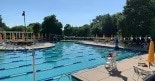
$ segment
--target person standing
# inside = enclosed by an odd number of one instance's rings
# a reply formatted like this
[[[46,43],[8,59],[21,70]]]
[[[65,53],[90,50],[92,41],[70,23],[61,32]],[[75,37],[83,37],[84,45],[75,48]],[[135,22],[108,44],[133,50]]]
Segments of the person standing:
[[[119,49],[118,43],[119,43],[118,37],[117,36],[114,40],[115,45],[115,49]]]

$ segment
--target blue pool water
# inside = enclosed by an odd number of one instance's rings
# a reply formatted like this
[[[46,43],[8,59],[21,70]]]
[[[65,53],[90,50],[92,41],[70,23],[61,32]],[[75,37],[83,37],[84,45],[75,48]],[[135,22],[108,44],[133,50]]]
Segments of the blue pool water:
[[[105,63],[105,57],[109,52],[113,52],[117,54],[117,60],[121,60],[127,58],[132,57],[139,54],[143,54],[143,52],[127,50],[117,50],[117,51],[112,48],[100,47],[93,46],[87,45],[77,44],[73,42],[58,42],[55,47],[38,50],[35,51],[36,56],[35,54],[36,72],[37,70],[36,77],[37,81],[69,81],[70,77],[68,75],[75,72],[83,69],[95,67],[95,66],[100,65]],[[31,81],[33,80],[32,67],[32,54],[31,52],[23,51],[25,52],[17,51],[1,51],[0,54],[0,80],[3,81]]]

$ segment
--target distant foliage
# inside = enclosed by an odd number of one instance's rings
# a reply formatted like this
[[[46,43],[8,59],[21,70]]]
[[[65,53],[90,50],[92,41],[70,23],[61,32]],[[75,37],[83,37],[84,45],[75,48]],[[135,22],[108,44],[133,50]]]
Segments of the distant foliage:
[[[25,31],[26,27],[25,29],[25,26],[21,25],[17,26],[15,26],[10,28],[10,31]]]
[[[91,32],[90,25],[86,24],[80,27],[74,27],[69,24],[66,24],[64,28],[64,35],[66,36],[70,36],[83,37],[87,37],[91,36]]]
[[[46,33],[46,38],[48,38],[52,35],[54,34],[55,35],[62,35],[62,27],[63,27],[61,23],[62,22],[60,22],[57,20],[55,15],[52,15],[45,17],[43,22],[42,23],[42,31],[45,35]]]
[[[68,36],[72,36],[83,37],[98,36],[102,37],[104,35],[108,37],[109,37],[117,35],[117,31],[119,30],[118,23],[118,21],[117,16],[119,19],[119,15],[115,14],[115,17],[114,15],[112,16],[108,14],[104,15],[95,16],[97,17],[94,19],[93,20],[90,24],[91,25],[86,24],[82,26],[76,27],[71,27],[71,25],[67,24],[65,25],[64,30],[64,35]]]
[[[153,20],[152,18],[151,30],[151,36],[154,41],[155,41],[155,17]]]
[[[9,30],[9,29],[6,25],[2,20],[3,20],[0,14],[0,31]]]
[[[67,36],[72,36],[74,31],[73,30],[73,26],[72,28],[70,24],[66,24],[64,27],[64,35]]]
[[[155,3],[151,1],[154,1],[152,0],[127,0],[127,4],[124,8],[124,11],[123,11],[125,18],[125,24],[126,24],[125,26],[127,29],[129,33],[130,31],[129,36],[131,36],[131,35],[135,37],[136,36],[143,36],[150,35],[150,34],[152,19],[154,17],[155,13],[155,5],[152,5]]]
[[[104,35],[107,37],[110,37],[116,35],[117,30],[116,23],[113,22],[112,17],[108,14],[107,14],[103,16],[102,28],[103,34]]]
[[[32,23],[28,25],[32,28],[33,33],[36,34],[41,32],[41,24],[39,23]]]

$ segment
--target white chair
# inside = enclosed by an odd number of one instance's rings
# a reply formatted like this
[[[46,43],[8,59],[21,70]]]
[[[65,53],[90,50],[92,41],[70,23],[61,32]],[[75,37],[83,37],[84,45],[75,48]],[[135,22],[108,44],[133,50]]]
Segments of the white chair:
[[[135,81],[134,77],[136,73],[138,77],[136,81],[138,81],[140,76],[142,80],[144,80],[152,75],[153,74],[148,71],[146,71],[135,66],[133,66],[134,70],[134,73],[132,77]]]
[[[155,74],[153,74],[149,76],[144,79],[143,81],[155,81]]]
[[[140,76],[140,74],[137,67],[135,66],[133,66],[134,72],[133,76],[131,77],[135,80],[134,77],[136,73],[138,76],[137,80],[135,81],[138,81],[138,80]]]
[[[105,68],[109,71],[110,71],[114,69],[118,69],[116,67],[116,63],[114,59],[110,58],[107,58],[106,65],[105,63]]]

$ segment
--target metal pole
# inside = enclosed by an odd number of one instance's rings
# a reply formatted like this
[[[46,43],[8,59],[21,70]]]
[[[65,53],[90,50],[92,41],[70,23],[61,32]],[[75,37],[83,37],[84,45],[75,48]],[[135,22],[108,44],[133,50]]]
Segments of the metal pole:
[[[25,16],[24,14],[24,19],[25,31],[25,42],[26,40],[26,25]]]
[[[32,49],[32,53],[33,61],[33,81],[36,81],[36,75],[35,62],[35,53],[34,49]]]
[[[26,26],[25,15],[24,16],[24,23],[26,29]],[[25,31],[26,31],[26,30],[25,29]]]
[[[25,42],[26,40],[26,21],[25,16],[25,12],[24,10],[22,16],[24,16],[24,20],[25,30],[25,35],[24,33],[25,37]]]

